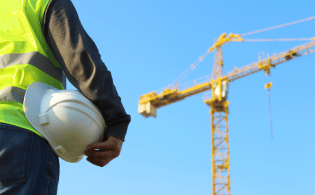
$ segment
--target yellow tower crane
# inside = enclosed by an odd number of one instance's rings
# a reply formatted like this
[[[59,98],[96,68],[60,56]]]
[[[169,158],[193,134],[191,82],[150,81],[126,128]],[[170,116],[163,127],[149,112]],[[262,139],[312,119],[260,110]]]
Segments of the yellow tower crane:
[[[315,38],[287,39],[243,39],[244,36],[277,28],[306,21],[313,20],[315,17],[311,17],[306,19],[247,33],[240,35],[231,33],[227,36],[225,32],[217,39],[213,46],[210,47],[205,54],[200,57],[188,70],[192,70],[196,68],[199,63],[201,63],[208,54],[215,50],[216,54],[211,80],[208,76],[205,82],[197,83],[195,79],[193,86],[180,90],[177,82],[168,86],[163,91],[154,91],[140,96],[138,107],[138,112],[146,118],[150,116],[156,117],[156,109],[174,103],[194,95],[208,90],[212,90],[212,97],[208,97],[208,93],[203,97],[204,103],[210,106],[211,124],[212,158],[212,181],[213,195],[226,194],[231,195],[230,185],[229,144],[228,127],[229,101],[227,101],[229,84],[235,80],[263,70],[266,72],[266,76],[270,74],[270,67],[275,68],[277,65],[302,56],[315,52]],[[228,42],[259,41],[300,41],[302,40],[311,40],[308,43],[294,47],[286,51],[270,56],[267,53],[267,57],[244,67],[240,68],[236,68],[232,71],[223,76],[223,67],[222,46]],[[270,95],[270,88],[273,83],[269,83],[265,85]],[[180,77],[188,71],[186,70]]]

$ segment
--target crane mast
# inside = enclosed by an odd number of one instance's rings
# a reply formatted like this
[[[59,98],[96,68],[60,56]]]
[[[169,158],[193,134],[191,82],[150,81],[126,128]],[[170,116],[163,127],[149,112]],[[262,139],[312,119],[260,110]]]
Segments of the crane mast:
[[[232,34],[226,35],[224,32],[217,40],[212,47],[209,48],[206,54],[199,58],[198,64],[202,61],[207,54],[215,50],[215,60],[211,77],[208,76],[204,82],[197,83],[195,79],[193,86],[180,90],[177,81],[175,85],[170,85],[161,91],[154,91],[139,97],[138,112],[146,118],[150,116],[156,117],[158,108],[180,101],[188,97],[212,89],[210,98],[207,93],[203,98],[204,103],[210,107],[211,122],[212,176],[213,195],[226,194],[231,195],[230,184],[230,175],[229,136],[229,127],[228,123],[229,107],[228,95],[229,83],[244,77],[260,71],[265,71],[266,75],[270,75],[270,71],[271,67],[275,68],[277,65],[302,56],[315,52],[315,38],[297,39],[255,39],[243,39],[239,34]],[[267,58],[263,59],[241,68],[235,68],[224,76],[223,63],[222,46],[229,42],[254,41],[296,41],[299,40],[311,40],[311,42],[297,46],[286,51],[270,56],[267,53]],[[305,21],[314,19],[314,16],[306,19],[269,28],[244,34],[242,36],[277,28]],[[265,88],[269,90],[273,83],[265,84]],[[194,69],[196,67],[194,64],[190,66]]]

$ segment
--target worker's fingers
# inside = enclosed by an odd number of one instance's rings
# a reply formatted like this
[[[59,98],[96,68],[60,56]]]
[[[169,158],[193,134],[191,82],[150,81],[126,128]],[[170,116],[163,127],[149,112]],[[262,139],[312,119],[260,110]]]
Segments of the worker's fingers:
[[[112,152],[117,153],[119,154],[121,149],[118,145],[114,145],[103,143],[102,144],[98,144],[100,145],[96,147],[92,147],[90,148],[85,150],[84,153],[87,156],[94,153],[103,152]]]
[[[111,142],[107,142],[107,141],[105,142],[100,142],[92,144],[90,144],[87,146],[87,150],[99,149],[100,150],[114,149],[115,148],[115,144]]]
[[[84,153],[87,157],[87,161],[95,165],[100,166],[102,167],[106,165],[112,160],[120,155],[120,153],[122,146],[123,141],[118,138],[117,138],[110,136],[108,140],[104,142],[100,142],[93,144],[88,145],[86,151],[85,149]]]
[[[119,156],[119,155],[120,154],[113,150],[105,151],[100,151],[94,150],[96,151],[91,151],[88,153],[86,153],[88,157],[87,156],[87,161],[98,166],[100,166],[102,167],[108,164],[110,161]]]
[[[106,140],[108,141],[95,143],[94,144],[90,144],[87,146],[87,150],[93,149],[97,149],[105,151],[109,149],[112,150],[120,149],[120,151],[123,143],[123,141],[118,138],[112,137],[114,136],[108,136],[110,137]]]
[[[88,157],[86,160],[93,164],[98,166],[103,167],[109,163],[112,159],[100,160],[97,159],[93,157]]]
[[[104,150],[106,151],[100,150],[88,150],[84,151],[84,154],[87,156],[92,156],[97,159],[98,159],[115,158],[119,156],[120,154],[120,150],[116,149],[117,150],[112,149],[114,150]]]

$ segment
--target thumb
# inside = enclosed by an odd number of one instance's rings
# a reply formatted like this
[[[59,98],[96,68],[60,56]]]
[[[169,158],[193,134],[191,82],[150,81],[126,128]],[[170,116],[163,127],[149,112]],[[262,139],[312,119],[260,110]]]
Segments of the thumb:
[[[101,141],[101,140],[95,143],[88,144],[85,149],[87,150],[91,149],[95,149],[99,147],[100,144],[98,143],[102,143],[102,146],[104,146],[105,142],[107,144],[109,140],[109,138],[105,141]]]
[[[96,149],[109,149],[114,148],[114,145],[116,144],[113,143],[111,138],[108,138],[107,140],[103,142],[99,142],[91,144],[90,143],[87,147],[87,150]]]

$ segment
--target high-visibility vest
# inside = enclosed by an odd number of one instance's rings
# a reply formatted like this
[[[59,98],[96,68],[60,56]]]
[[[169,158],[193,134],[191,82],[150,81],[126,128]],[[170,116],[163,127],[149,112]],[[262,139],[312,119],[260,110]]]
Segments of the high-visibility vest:
[[[66,88],[66,77],[59,64],[54,57],[46,41],[42,31],[43,20],[44,14],[51,0],[0,0],[0,88],[0,123],[4,123],[27,129],[35,133],[41,137],[44,137],[32,127],[25,116],[23,108],[23,102],[25,93],[28,86],[34,82],[40,81],[61,90]]]

